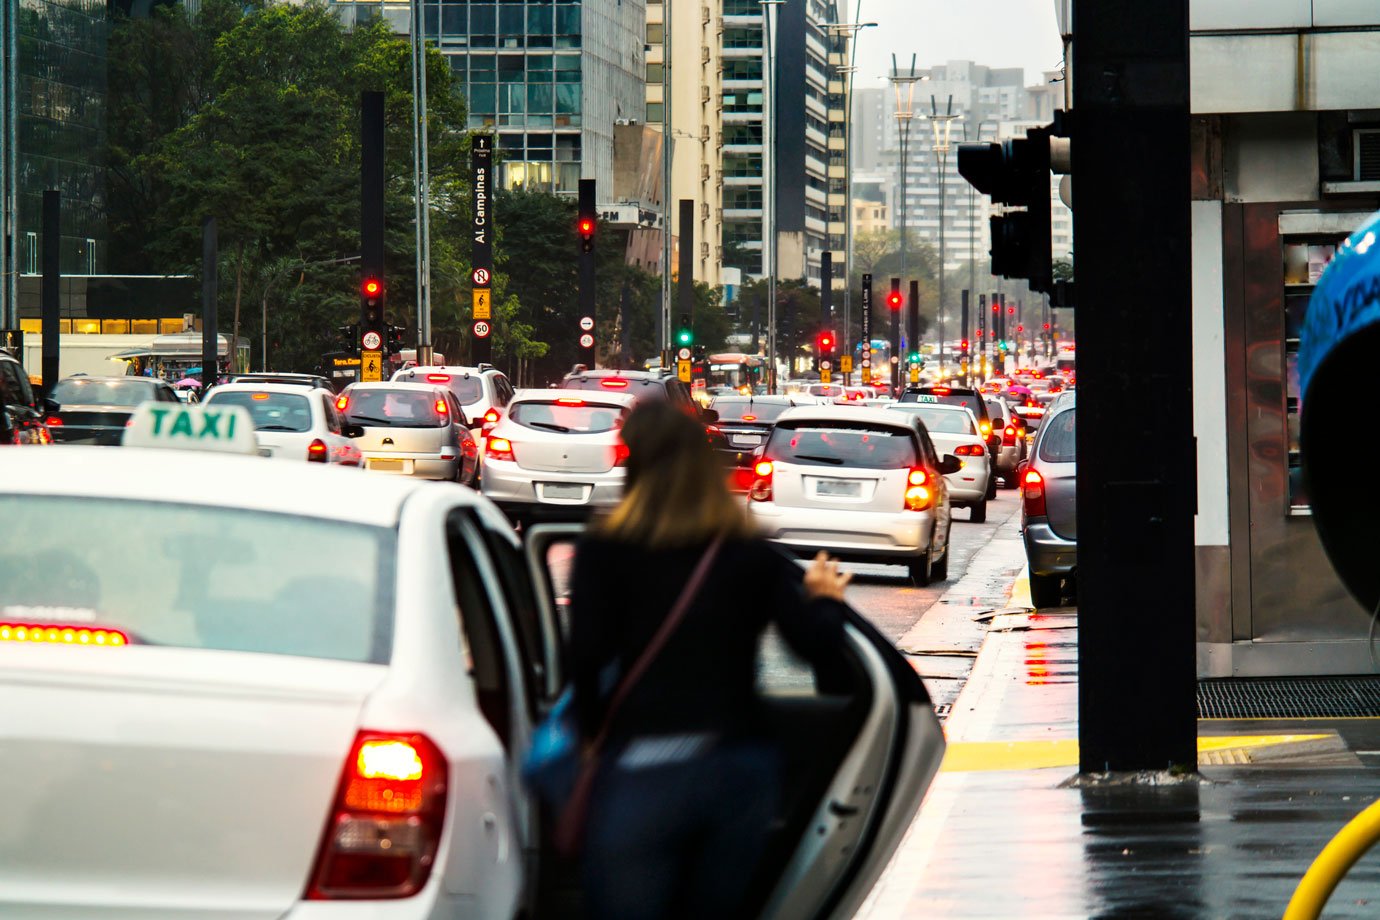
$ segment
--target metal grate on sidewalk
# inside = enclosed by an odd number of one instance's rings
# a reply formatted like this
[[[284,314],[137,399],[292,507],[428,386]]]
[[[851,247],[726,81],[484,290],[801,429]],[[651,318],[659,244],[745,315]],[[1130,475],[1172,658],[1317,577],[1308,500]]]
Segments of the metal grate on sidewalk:
[[[1247,678],[1207,679],[1198,681],[1197,696],[1199,718],[1212,719],[1380,717],[1380,676],[1348,676],[1344,677]]]

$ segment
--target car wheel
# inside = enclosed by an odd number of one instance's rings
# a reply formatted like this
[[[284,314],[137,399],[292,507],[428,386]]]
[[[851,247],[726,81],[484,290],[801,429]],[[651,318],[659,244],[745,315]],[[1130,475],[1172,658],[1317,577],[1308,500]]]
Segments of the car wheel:
[[[914,587],[927,587],[932,581],[932,557],[933,551],[930,547],[923,554],[908,564],[909,575]]]
[[[939,561],[931,564],[931,580],[934,582],[942,582],[947,580],[949,560],[952,549],[951,544],[947,544]]]
[[[983,500],[972,505],[970,509],[970,521],[974,523],[982,523],[986,521],[987,515],[987,501]]]
[[[1037,608],[1058,607],[1062,599],[1061,584],[1063,578],[1059,574],[1047,575],[1038,575],[1031,572],[1029,579],[1031,598],[1032,604]]]

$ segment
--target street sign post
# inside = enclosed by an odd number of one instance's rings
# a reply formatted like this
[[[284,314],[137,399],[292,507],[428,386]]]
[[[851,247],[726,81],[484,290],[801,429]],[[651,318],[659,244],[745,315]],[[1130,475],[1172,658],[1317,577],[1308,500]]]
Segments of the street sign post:
[[[492,347],[488,337],[491,306],[491,290],[493,259],[492,233],[493,223],[491,185],[493,161],[492,135],[475,133],[472,137],[471,159],[472,249],[471,254],[473,293],[472,357],[475,363],[486,362],[491,359]]]
[[[678,360],[677,365],[678,379],[684,383],[690,383],[692,378],[691,369],[691,362],[688,360]]]
[[[489,323],[481,320],[473,323],[473,334],[476,339],[487,339],[490,334],[491,330]]]
[[[839,371],[846,375],[851,373],[853,369],[853,360],[851,355],[844,354],[839,357]]]
[[[825,368],[820,370],[820,379],[822,383],[831,383],[831,371],[827,368]]]
[[[486,288],[475,288],[472,293],[472,315],[474,320],[491,320],[491,291]]]
[[[872,275],[865,272],[862,276],[861,289],[861,373],[864,380],[869,383],[873,381],[871,370],[871,324],[872,302]]]
[[[382,352],[375,350],[364,350],[361,355],[361,382],[378,382],[382,380]]]

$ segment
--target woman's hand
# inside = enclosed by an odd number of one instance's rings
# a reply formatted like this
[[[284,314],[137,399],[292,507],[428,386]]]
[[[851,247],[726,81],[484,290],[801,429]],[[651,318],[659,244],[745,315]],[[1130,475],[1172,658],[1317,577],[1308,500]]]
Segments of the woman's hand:
[[[804,576],[804,585],[809,598],[826,598],[844,602],[844,590],[852,577],[852,573],[841,573],[838,569],[838,563],[821,550],[813,559]]]

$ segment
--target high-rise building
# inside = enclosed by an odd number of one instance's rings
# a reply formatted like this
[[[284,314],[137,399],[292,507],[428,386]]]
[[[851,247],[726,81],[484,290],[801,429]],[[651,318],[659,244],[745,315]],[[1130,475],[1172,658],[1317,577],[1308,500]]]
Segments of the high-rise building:
[[[602,203],[613,188],[614,125],[645,120],[644,61],[645,7],[643,0],[531,0],[497,3],[492,0],[423,0],[423,34],[448,60],[467,102],[470,128],[492,127],[500,153],[499,186],[576,194],[579,178],[595,179]],[[348,25],[382,15],[404,34],[410,29],[408,0],[330,0],[332,6]]]
[[[673,223],[678,220],[678,200],[689,199],[695,203],[694,261],[695,280],[714,286],[722,284],[723,244],[723,117],[724,102],[721,72],[724,46],[719,37],[724,27],[722,0],[677,1],[667,4],[654,0],[647,5],[646,44],[646,120],[655,129],[663,130],[666,108],[663,83],[667,32],[671,43],[670,142],[672,146],[672,171],[668,213]],[[671,226],[671,232],[679,236],[680,226]],[[665,21],[668,8],[674,20]]]

